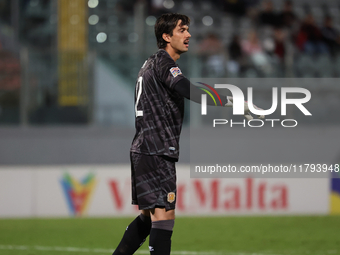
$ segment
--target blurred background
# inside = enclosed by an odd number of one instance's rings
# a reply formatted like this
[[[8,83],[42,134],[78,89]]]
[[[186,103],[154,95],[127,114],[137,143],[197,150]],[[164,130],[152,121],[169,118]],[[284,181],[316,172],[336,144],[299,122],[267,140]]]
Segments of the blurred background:
[[[295,155],[306,149],[306,160],[314,159],[316,155],[327,164],[340,162],[338,132],[340,101],[340,89],[338,79],[340,75],[340,3],[336,0],[295,1],[273,0],[212,0],[208,1],[172,0],[0,0],[0,165],[3,173],[13,168],[19,171],[23,169],[44,169],[52,166],[51,177],[54,181],[64,178],[63,187],[67,190],[67,179],[74,185],[85,189],[93,176],[84,173],[106,170],[98,166],[105,165],[115,169],[125,169],[125,174],[113,171],[110,175],[117,176],[117,181],[129,185],[129,149],[134,133],[134,89],[138,71],[146,59],[157,50],[154,29],[155,19],[163,13],[172,12],[184,13],[190,17],[190,48],[177,62],[187,78],[246,78],[262,96],[255,100],[256,104],[266,107],[271,96],[272,78],[285,80],[285,86],[297,86],[311,90],[312,100],[307,107],[314,115],[307,120],[301,120],[300,128],[278,137],[277,131],[260,133],[274,147],[270,147],[276,161],[281,160],[285,149]],[[181,143],[181,164],[188,164],[190,159],[189,107],[187,107]],[[228,151],[230,157],[238,159],[243,146],[239,135],[235,135],[229,130],[228,145],[237,145],[239,149]],[[19,173],[18,179],[31,180],[28,189],[34,199],[26,215],[37,215],[34,192],[29,187],[34,187],[36,178]],[[322,184],[327,198],[331,189],[334,193],[338,212],[340,212],[340,185],[335,183],[330,189],[328,181]],[[261,135],[250,130],[249,136],[255,138],[252,147],[261,143]],[[256,155],[247,151],[241,160],[252,162]],[[325,205],[314,213],[328,213],[328,197]],[[61,186],[56,181],[55,192],[63,198]],[[311,212],[307,207],[290,212]],[[84,178],[80,184],[74,184],[73,178]],[[115,207],[93,213],[106,214]],[[118,191],[112,188],[115,199],[119,201]],[[70,171],[71,175],[62,177],[62,171]],[[292,110],[286,118],[297,117]],[[291,139],[295,142],[295,151],[291,149]],[[8,186],[10,181],[4,177],[2,182]],[[42,194],[50,186],[41,186]],[[60,214],[67,213],[65,201],[60,200],[66,209]],[[12,210],[4,211],[3,215],[11,215]],[[77,172],[79,165],[83,166],[83,171]],[[119,211],[112,212],[116,215],[125,213]],[[37,179],[44,183],[43,175]],[[52,209],[46,215],[54,215]],[[279,149],[275,154],[272,148]],[[259,154],[264,152],[255,148]],[[124,194],[130,193],[128,187]],[[288,83],[293,77],[295,82]],[[69,198],[69,207],[73,200]],[[126,207],[130,203],[127,197]]]
[[[56,126],[65,125],[133,127],[134,121],[131,112],[133,101],[133,91],[137,74],[144,60],[157,50],[154,32],[155,19],[163,13],[170,12],[184,13],[191,18],[190,31],[192,35],[189,52],[182,55],[178,63],[186,76],[190,78],[242,77],[247,78],[266,77],[285,78],[290,77],[319,78],[340,77],[340,6],[337,0],[318,1],[248,0],[183,1],[163,0],[134,1],[130,0],[77,0],[63,1],[41,0],[0,0],[0,126]]]

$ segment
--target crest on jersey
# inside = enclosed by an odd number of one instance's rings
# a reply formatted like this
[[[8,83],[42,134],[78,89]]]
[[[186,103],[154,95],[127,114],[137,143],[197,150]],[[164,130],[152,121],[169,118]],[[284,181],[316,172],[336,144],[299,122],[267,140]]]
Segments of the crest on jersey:
[[[173,192],[171,192],[167,194],[167,200],[170,204],[171,203],[175,201],[175,193]]]
[[[177,67],[174,67],[170,69],[170,71],[173,77],[177,77],[178,75],[182,74],[181,70]]]

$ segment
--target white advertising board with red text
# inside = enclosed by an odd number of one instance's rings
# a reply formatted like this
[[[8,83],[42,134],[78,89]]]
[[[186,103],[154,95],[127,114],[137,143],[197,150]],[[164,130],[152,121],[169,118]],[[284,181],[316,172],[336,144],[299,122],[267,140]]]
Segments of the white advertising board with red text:
[[[130,177],[130,167],[126,165],[110,165],[106,166],[66,166],[44,167],[2,167],[0,171],[0,217],[56,217],[79,216],[125,216],[134,215],[139,212],[136,207],[131,205]],[[307,179],[293,178],[282,179],[274,178],[263,179],[259,178],[227,179],[196,179],[190,178],[189,166],[178,164],[177,171],[176,215],[266,215],[299,214],[329,214],[329,206],[330,182],[328,178],[319,179],[311,178]]]

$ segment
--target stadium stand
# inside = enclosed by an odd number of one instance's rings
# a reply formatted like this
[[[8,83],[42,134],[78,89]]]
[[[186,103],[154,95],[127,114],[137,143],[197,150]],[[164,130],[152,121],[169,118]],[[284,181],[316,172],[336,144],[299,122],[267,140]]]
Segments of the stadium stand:
[[[189,52],[181,57],[179,64],[186,77],[249,77],[256,78],[275,77],[279,78],[288,77],[311,77],[315,78],[330,77],[340,77],[340,58],[339,54],[340,42],[338,33],[340,26],[340,6],[336,0],[317,0],[312,3],[304,0],[290,1],[277,0],[251,1],[245,1],[245,5],[233,5],[228,1],[194,1],[188,0],[176,1],[168,0],[159,5],[155,5],[154,1],[99,0],[101,1],[88,1],[89,5],[87,9],[86,20],[88,42],[88,52],[95,53],[97,59],[101,60],[117,75],[123,76],[131,90],[134,86],[137,72],[147,57],[157,50],[154,35],[154,24],[157,16],[165,12],[177,12],[187,14],[191,19],[190,31],[192,35]],[[18,61],[20,49],[24,48],[29,52],[25,68],[25,81],[30,91],[28,108],[32,111],[31,121],[35,120],[34,111],[50,106],[57,107],[58,95],[58,56],[57,52],[58,36],[58,9],[55,1],[45,0],[29,0],[21,2],[20,11],[19,36],[11,43],[12,49],[9,50]],[[301,29],[301,22],[306,19],[307,14],[314,18],[318,32],[323,33],[324,17],[331,16],[333,23],[334,33],[337,37],[335,44],[335,49],[330,56],[328,50],[308,54],[306,50],[308,39]],[[233,60],[228,49],[235,35],[239,37],[241,47],[252,31],[256,31],[259,42],[260,53],[255,56],[245,54],[243,48],[239,58]],[[198,52],[199,46],[208,34],[215,34],[222,43],[224,49],[222,58],[202,56]],[[272,15],[278,18],[285,17],[283,24],[265,25],[259,21],[259,17],[264,7],[268,3],[273,5]],[[15,31],[9,17],[3,14],[0,23],[3,28],[5,23],[9,30]],[[324,46],[328,48],[321,33],[319,38]],[[85,118],[81,123],[86,123],[90,120]],[[9,12],[7,6],[3,13]],[[92,2],[98,4],[90,6]],[[78,119],[82,117],[81,113]]]

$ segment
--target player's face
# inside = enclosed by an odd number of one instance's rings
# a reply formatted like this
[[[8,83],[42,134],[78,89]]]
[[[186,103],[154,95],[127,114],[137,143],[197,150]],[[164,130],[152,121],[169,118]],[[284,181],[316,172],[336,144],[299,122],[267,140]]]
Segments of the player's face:
[[[176,27],[175,27],[173,31],[173,35],[170,38],[170,46],[176,53],[180,54],[185,52],[188,51],[189,43],[189,39],[191,36],[189,32],[189,27],[186,25],[181,25],[182,21],[180,20],[179,20]]]

